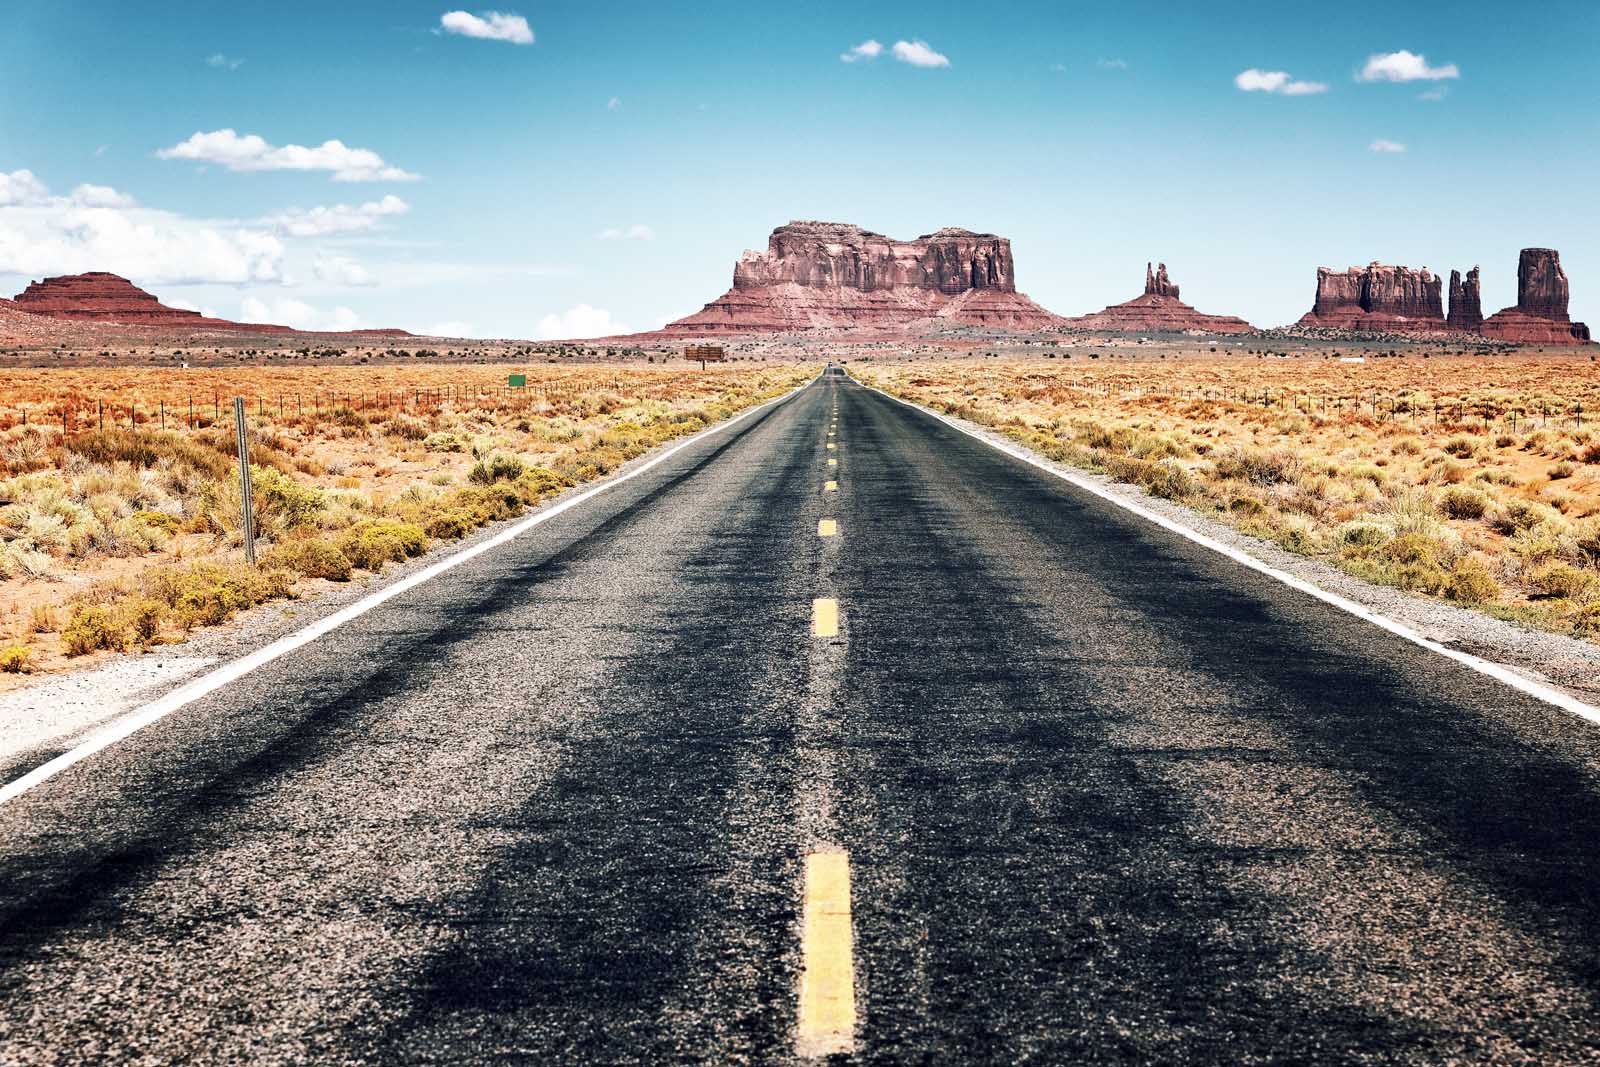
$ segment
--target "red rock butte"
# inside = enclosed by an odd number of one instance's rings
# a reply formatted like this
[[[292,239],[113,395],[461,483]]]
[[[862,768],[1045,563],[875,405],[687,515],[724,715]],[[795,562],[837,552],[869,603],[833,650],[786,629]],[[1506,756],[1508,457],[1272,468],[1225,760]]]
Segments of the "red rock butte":
[[[226,331],[273,334],[302,332],[283,325],[242,323],[207,317],[197,312],[165,306],[154,296],[115,274],[97,271],[82,274],[53,277],[32,283],[10,303],[10,308],[45,317],[193,331]],[[360,330],[352,333],[407,337],[405,330]]]
[[[671,323],[659,333],[669,336],[780,332],[815,329],[876,330],[891,332],[946,323],[1028,331],[1059,325],[1062,320],[1016,291],[1014,265],[1009,239],[950,227],[904,242],[848,224],[797,220],[773,230],[765,253],[746,251],[734,267],[732,289],[697,313]]]
[[[1164,332],[1195,332],[1213,334],[1239,334],[1253,332],[1254,328],[1242,318],[1204,314],[1179,299],[1179,286],[1170,280],[1165,263],[1159,263],[1153,271],[1148,262],[1143,295],[1126,302],[1110,306],[1095,314],[1066,319],[1063,325],[1090,330],[1149,333]]]
[[[1504,309],[1482,322],[1480,332],[1487,337],[1510,342],[1552,345],[1584,344],[1592,340],[1587,324],[1571,322],[1568,311],[1569,283],[1559,261],[1559,254],[1555,249],[1527,248],[1520,252],[1518,275],[1518,302],[1516,306]]]
[[[1313,309],[1299,320],[1299,325],[1376,332],[1442,332],[1448,329],[1442,303],[1442,280],[1423,268],[1419,270],[1403,266],[1385,265],[1374,262],[1365,268],[1351,267],[1341,273],[1325,267],[1318,268],[1316,293]]]

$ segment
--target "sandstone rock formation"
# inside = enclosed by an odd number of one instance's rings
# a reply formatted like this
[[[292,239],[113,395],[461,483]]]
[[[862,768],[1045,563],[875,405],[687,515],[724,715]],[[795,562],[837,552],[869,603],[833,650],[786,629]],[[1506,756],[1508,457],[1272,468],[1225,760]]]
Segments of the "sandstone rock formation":
[[[1316,294],[1313,309],[1298,321],[1301,326],[1330,327],[1360,331],[1389,332],[1432,332],[1447,329],[1441,299],[1442,280],[1425,269],[1417,270],[1402,266],[1385,265],[1374,262],[1365,268],[1352,267],[1341,273],[1325,267],[1318,268]]]
[[[1145,289],[1141,296],[1124,303],[1110,306],[1095,314],[1067,319],[1064,324],[1070,327],[1093,330],[1149,333],[1160,332],[1198,332],[1218,334],[1237,334],[1250,332],[1254,329],[1248,322],[1236,317],[1204,314],[1178,299],[1179,286],[1169,279],[1165,263],[1158,264],[1154,272],[1147,262]]]
[[[55,318],[190,331],[221,331],[276,334],[301,332],[284,325],[243,323],[206,317],[197,312],[165,306],[151,294],[135,286],[125,278],[106,272],[90,272],[82,274],[53,277],[32,283],[10,303],[11,308],[40,316]],[[393,329],[348,331],[355,334],[383,336],[409,336],[406,331]]]
[[[1480,273],[1478,266],[1474,266],[1463,279],[1459,271],[1451,270],[1447,324],[1451,330],[1478,333],[1483,321],[1481,306]]]
[[[1486,337],[1519,343],[1561,345],[1586,343],[1592,339],[1586,324],[1571,322],[1568,313],[1569,287],[1567,278],[1560,265],[1558,252],[1554,249],[1528,248],[1521,250],[1518,273],[1518,302],[1515,307],[1503,309],[1482,323],[1481,331]]]
[[[772,332],[809,329],[902,330],[918,325],[937,325],[940,321],[1017,330],[1033,330],[1058,324],[1061,320],[1016,291],[1014,265],[1008,239],[949,227],[910,241],[897,241],[850,224],[796,221],[773,230],[765,253],[746,251],[734,267],[733,288],[699,312],[668,325],[661,334],[681,336],[711,333]]]

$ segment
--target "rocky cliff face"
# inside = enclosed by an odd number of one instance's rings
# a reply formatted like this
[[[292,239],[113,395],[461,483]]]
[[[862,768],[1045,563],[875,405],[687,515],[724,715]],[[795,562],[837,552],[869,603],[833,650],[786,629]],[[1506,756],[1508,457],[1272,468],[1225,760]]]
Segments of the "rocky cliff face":
[[[1156,271],[1152,273],[1150,265],[1147,261],[1147,273],[1144,294],[1168,297],[1176,300],[1179,296],[1180,291],[1178,285],[1170,281],[1165,263],[1159,263]]]
[[[1061,321],[1017,291],[1009,239],[950,227],[904,242],[848,224],[796,221],[773,230],[765,252],[746,251],[735,266],[732,289],[697,313],[669,325],[661,333],[678,336],[705,333],[774,332],[811,329],[900,331],[918,325],[938,325],[940,321],[1018,330],[1036,330]]]
[[[1476,266],[1468,271],[1464,281],[1460,271],[1452,270],[1450,283],[1447,325],[1452,330],[1477,333],[1483,322],[1481,306],[1480,269]]]
[[[1442,280],[1427,270],[1373,263],[1365,268],[1352,267],[1341,273],[1324,267],[1318,269],[1316,294],[1313,309],[1299,321],[1301,325],[1334,327],[1358,330],[1413,331],[1442,331],[1446,326],[1442,302]]]
[[[1555,249],[1527,248],[1520,252],[1518,274],[1518,302],[1515,307],[1503,309],[1482,323],[1481,331],[1485,336],[1519,343],[1561,345],[1585,343],[1592,339],[1586,324],[1570,322],[1568,309],[1569,295],[1568,281],[1559,261],[1559,254]]]
[[[1065,320],[1063,325],[1087,330],[1146,333],[1181,332],[1220,334],[1236,334],[1250,332],[1254,329],[1248,322],[1236,317],[1204,314],[1178,299],[1179,286],[1169,278],[1165,264],[1160,264],[1154,272],[1148,263],[1144,294],[1129,301],[1108,307],[1097,313]]]

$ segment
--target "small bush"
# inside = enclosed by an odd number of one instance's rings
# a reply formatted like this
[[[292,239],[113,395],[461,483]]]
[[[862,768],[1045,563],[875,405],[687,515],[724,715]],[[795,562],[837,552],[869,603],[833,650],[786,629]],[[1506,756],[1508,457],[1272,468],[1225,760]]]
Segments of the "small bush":
[[[1571,463],[1563,461],[1551,466],[1548,471],[1549,478],[1553,480],[1560,480],[1572,477],[1575,469]]]
[[[1461,520],[1480,519],[1489,508],[1489,499],[1484,493],[1466,486],[1454,485],[1447,488],[1439,498],[1439,510],[1448,518]]]
[[[1388,528],[1376,522],[1358,520],[1354,520],[1341,526],[1336,534],[1340,548],[1347,554],[1364,555],[1387,544],[1392,539]]]
[[[1462,436],[1457,436],[1448,439],[1442,447],[1445,452],[1458,458],[1469,458],[1475,455],[1478,446],[1474,439]]]
[[[181,528],[181,519],[166,512],[142,510],[134,513],[130,518],[150,528],[170,535],[176,533]]]
[[[117,651],[125,649],[129,643],[129,634],[124,624],[114,616],[111,610],[103,606],[80,604],[75,609],[61,635],[66,654],[70,656],[77,656],[103,649]]]
[[[283,567],[303,576],[339,582],[348,581],[352,571],[352,563],[337,546],[322,538],[307,538],[284,542],[273,549],[268,561],[272,565]]]
[[[422,442],[423,448],[431,452],[454,453],[465,452],[468,441],[458,434],[446,432],[436,432],[427,435]]]
[[[500,453],[492,453],[477,461],[469,473],[469,481],[481,485],[489,485],[499,481],[514,481],[521,477],[526,469],[525,463],[517,456]]]
[[[237,612],[271,600],[292,596],[289,574],[279,568],[207,563],[196,563],[186,567],[163,567],[148,573],[141,582],[145,595],[160,601],[170,609],[170,615],[186,630],[201,626],[217,625],[228,620]]]
[[[0,672],[7,673],[29,673],[32,669],[33,651],[29,646],[17,645],[0,649]]]
[[[1494,601],[1500,598],[1502,590],[1482,561],[1470,557],[1459,560],[1451,572],[1444,591],[1447,597],[1465,605],[1476,605]]]
[[[462,508],[450,508],[430,516],[424,524],[424,531],[430,539],[449,540],[463,537],[477,528],[479,524],[472,513]]]
[[[1532,584],[1541,596],[1556,599],[1567,599],[1584,604],[1594,596],[1596,581],[1593,575],[1563,563],[1554,563],[1540,570],[1532,577]]]
[[[422,527],[416,524],[386,519],[377,519],[360,522],[343,532],[339,544],[340,551],[355,566],[378,572],[388,561],[400,561],[417,556],[426,550],[428,538]]]

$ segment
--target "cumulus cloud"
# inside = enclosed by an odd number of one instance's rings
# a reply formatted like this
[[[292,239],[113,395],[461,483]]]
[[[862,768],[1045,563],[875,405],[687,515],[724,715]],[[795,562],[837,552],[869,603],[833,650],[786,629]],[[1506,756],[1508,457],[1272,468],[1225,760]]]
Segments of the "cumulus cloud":
[[[0,206],[8,206],[42,202],[47,196],[47,188],[28,169],[21,169],[8,173],[0,171]]]
[[[0,175],[0,273],[42,276],[100,270],[121,274],[141,284],[207,284],[282,283],[284,244],[270,233],[230,223],[200,220],[134,205],[132,199],[106,186],[80,185],[71,196],[54,196],[27,171]]]
[[[850,63],[865,59],[869,60],[877,58],[883,50],[881,43],[874,39],[869,39],[840,54],[841,61]]]
[[[92,207],[132,207],[135,203],[134,198],[111,187],[85,183],[77,186],[71,194],[72,200],[81,205]]]
[[[653,230],[648,225],[638,224],[627,227],[609,227],[599,232],[596,236],[598,240],[653,240],[654,236]]]
[[[206,65],[217,69],[236,70],[244,63],[243,59],[230,57],[220,53],[214,53],[206,58]]]
[[[535,339],[544,340],[578,339],[631,333],[630,327],[613,319],[610,312],[582,302],[562,313],[546,315],[539,320]]]
[[[237,172],[278,171],[330,171],[335,181],[416,181],[418,176],[387,164],[378,153],[369,149],[348,147],[337,138],[312,147],[291,144],[277,147],[255,134],[240,136],[231,127],[208,132],[197,132],[179,144],[157,151],[158,158],[213,163]]]
[[[1289,73],[1281,71],[1267,71],[1251,68],[1235,76],[1234,83],[1238,89],[1248,92],[1261,92],[1294,96],[1319,94],[1327,91],[1329,87],[1324,83],[1295,80]]]
[[[909,42],[902,40],[896,42],[891,49],[893,56],[898,60],[914,66],[925,68],[941,68],[950,66],[947,56],[933,50],[926,42],[919,40]]]
[[[379,200],[355,205],[341,204],[314,207],[308,210],[293,208],[262,221],[285,234],[296,237],[313,237],[373,230],[387,217],[406,214],[410,209],[408,204],[398,196],[389,193]]]
[[[1357,78],[1364,82],[1386,81],[1391,82],[1406,82],[1418,80],[1442,80],[1459,78],[1459,68],[1454,64],[1446,64],[1439,67],[1429,67],[1424,56],[1404,50],[1394,52],[1371,55]]]
[[[368,271],[359,263],[352,259],[333,255],[319,254],[314,261],[313,272],[318,280],[328,285],[353,287],[375,285],[376,281]]]
[[[534,35],[525,17],[519,15],[489,11],[477,16],[465,11],[457,10],[445,13],[440,19],[440,24],[446,32],[479,39],[504,41],[520,45],[534,44]]]
[[[326,312],[304,302],[288,298],[277,298],[266,300],[253,296],[247,296],[241,301],[240,321],[288,326],[299,330],[330,332],[354,330],[365,326],[359,315],[348,307],[338,306]]]
[[[1387,139],[1380,138],[1373,141],[1369,146],[1369,150],[1376,153],[1393,154],[1406,152],[1406,145]]]
[[[1113,70],[1127,70],[1128,64],[1124,59],[1118,58],[1102,58],[1095,63],[1100,69]]]

